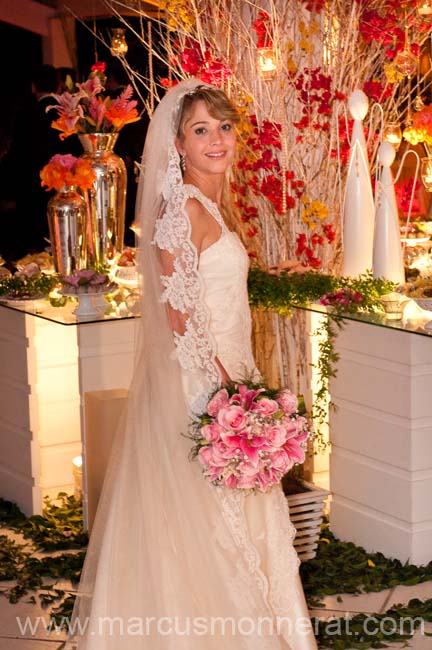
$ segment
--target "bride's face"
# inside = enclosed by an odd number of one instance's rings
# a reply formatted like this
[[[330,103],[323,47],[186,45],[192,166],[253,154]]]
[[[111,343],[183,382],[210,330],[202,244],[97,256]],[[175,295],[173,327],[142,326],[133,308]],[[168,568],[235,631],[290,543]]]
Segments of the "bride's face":
[[[215,174],[224,173],[233,161],[236,145],[236,135],[233,123],[229,120],[219,120],[211,116],[204,101],[200,100],[193,105],[191,112],[186,121],[183,128],[183,136],[176,141],[177,148],[180,154],[186,156],[186,169],[188,173]]]

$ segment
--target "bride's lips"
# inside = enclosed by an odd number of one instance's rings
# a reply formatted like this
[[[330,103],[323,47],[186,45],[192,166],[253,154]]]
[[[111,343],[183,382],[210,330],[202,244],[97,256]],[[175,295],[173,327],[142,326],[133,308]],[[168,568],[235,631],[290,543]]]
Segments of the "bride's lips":
[[[206,156],[211,158],[218,159],[223,158],[226,154],[225,150],[221,152],[213,152],[205,154]]]

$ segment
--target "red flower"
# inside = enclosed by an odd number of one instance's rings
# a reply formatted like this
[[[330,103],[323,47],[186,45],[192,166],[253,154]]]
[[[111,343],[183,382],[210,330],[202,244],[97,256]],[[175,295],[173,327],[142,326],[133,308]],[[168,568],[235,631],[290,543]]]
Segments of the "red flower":
[[[336,236],[333,228],[332,224],[327,224],[323,225],[322,229],[326,237],[328,242],[331,243],[334,241]]]
[[[199,75],[200,79],[205,82],[213,85],[222,86],[226,79],[232,76],[232,71],[220,62],[216,61],[213,61],[205,65],[204,69],[202,69]]]
[[[91,71],[94,72],[98,72],[102,74],[106,73],[105,72],[106,67],[106,63],[104,62],[97,62],[91,66]]]
[[[253,22],[252,26],[257,36],[256,45],[257,48],[262,48],[271,47],[273,42],[273,32],[272,27],[270,23],[270,16],[266,11],[262,10],[258,14],[259,18]]]
[[[382,101],[382,100],[391,96],[392,92],[391,88],[387,83],[384,87],[380,82],[374,81],[364,82],[363,90],[368,97],[378,102]]]
[[[166,88],[171,88],[177,85],[178,81],[176,80],[163,77],[159,79],[161,86],[165,87]]]

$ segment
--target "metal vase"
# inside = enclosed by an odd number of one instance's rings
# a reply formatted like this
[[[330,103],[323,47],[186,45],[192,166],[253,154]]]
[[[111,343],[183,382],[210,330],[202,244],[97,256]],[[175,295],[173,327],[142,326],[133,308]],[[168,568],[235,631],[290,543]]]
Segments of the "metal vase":
[[[81,134],[79,138],[84,150],[82,157],[88,160],[96,175],[96,179],[86,197],[90,209],[89,230],[89,253],[93,263],[107,265],[123,250],[124,242],[127,175],[125,163],[113,150],[119,133],[95,133],[93,134]]]
[[[87,266],[87,205],[83,196],[73,189],[65,187],[50,199],[47,206],[47,214],[54,268],[58,274],[68,275]]]

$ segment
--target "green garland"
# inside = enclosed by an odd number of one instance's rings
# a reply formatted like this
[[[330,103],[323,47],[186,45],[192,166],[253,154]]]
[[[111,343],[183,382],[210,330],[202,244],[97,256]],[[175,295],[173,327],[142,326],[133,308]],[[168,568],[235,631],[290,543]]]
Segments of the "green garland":
[[[57,283],[58,279],[53,275],[49,275],[41,272],[32,276],[27,276],[23,274],[15,274],[12,276],[4,278],[0,281],[0,296],[5,296],[16,299],[20,298],[25,299],[47,296]]]
[[[368,311],[373,309],[382,311],[382,307],[379,301],[380,296],[394,290],[396,285],[389,281],[381,279],[374,279],[371,272],[363,274],[356,278],[346,277],[337,277],[312,271],[301,274],[283,272],[278,275],[270,274],[259,267],[255,266],[250,269],[248,280],[249,301],[252,307],[273,311],[285,316],[289,316],[294,308],[308,305],[319,300],[323,295],[342,289],[348,289],[361,294],[363,300],[359,308],[353,311]]]
[[[335,350],[335,343],[338,332],[345,324],[344,318],[347,314],[371,312],[384,312],[379,297],[396,289],[396,285],[392,282],[382,279],[374,279],[371,272],[363,274],[356,278],[346,277],[337,277],[312,271],[301,274],[283,272],[278,275],[270,274],[256,266],[250,269],[248,280],[249,301],[252,308],[275,312],[281,316],[290,317],[294,308],[305,307],[317,302],[326,294],[331,294],[343,289],[359,294],[362,298],[360,303],[351,303],[347,305],[335,304],[328,311],[321,327],[313,333],[319,336],[317,369],[318,377],[318,385],[312,408],[311,417],[314,423],[316,452],[322,451],[327,446],[322,431],[323,425],[327,424],[328,409],[335,406],[328,399],[328,385],[329,379],[336,376],[336,366],[339,356]]]

